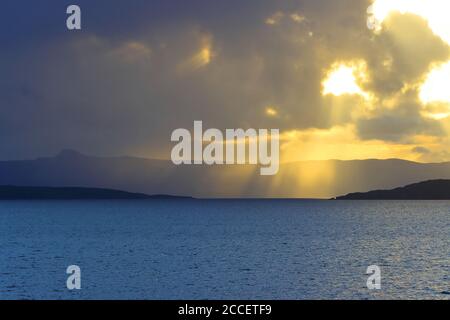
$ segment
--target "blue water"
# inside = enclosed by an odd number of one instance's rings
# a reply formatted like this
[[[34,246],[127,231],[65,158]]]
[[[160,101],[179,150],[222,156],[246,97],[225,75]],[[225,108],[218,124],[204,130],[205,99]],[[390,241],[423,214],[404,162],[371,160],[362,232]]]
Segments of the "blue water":
[[[58,201],[0,202],[0,299],[396,299],[450,299],[450,202],[441,201],[386,202],[282,201]],[[69,291],[66,287],[66,267],[77,264],[81,269],[81,290]],[[366,270],[369,265],[378,265],[381,269],[381,290],[368,291]]]

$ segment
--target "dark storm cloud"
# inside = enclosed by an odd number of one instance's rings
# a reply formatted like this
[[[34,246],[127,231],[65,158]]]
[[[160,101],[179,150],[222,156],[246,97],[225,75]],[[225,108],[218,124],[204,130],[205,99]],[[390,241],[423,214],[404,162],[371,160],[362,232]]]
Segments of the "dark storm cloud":
[[[393,14],[387,22],[383,30],[367,48],[371,49],[365,56],[365,60],[368,64],[369,80],[362,86],[374,93],[377,98],[376,113],[369,118],[361,118],[356,121],[357,132],[362,140],[380,140],[400,142],[406,142],[410,136],[421,134],[435,136],[442,136],[446,134],[439,121],[423,118],[421,111],[424,107],[419,98],[419,91],[415,88],[421,83],[433,64],[447,61],[449,57],[449,47],[429,29],[426,21],[416,15],[406,14]]]
[[[416,147],[412,149],[412,152],[420,154],[429,154],[431,151],[428,149],[424,147]]]
[[[396,142],[410,143],[412,141],[408,141],[412,136],[420,134],[434,136],[443,136],[447,134],[439,122],[434,120],[423,118],[420,113],[421,105],[418,100],[416,92],[409,92],[400,96],[395,104],[395,108],[379,110],[376,115],[370,118],[364,118],[358,119],[356,123],[359,136],[363,139],[369,140],[374,139]]]
[[[175,128],[192,126],[193,120],[203,120],[206,126],[222,128],[251,127],[272,127],[284,130],[316,128],[327,128],[352,121],[352,113],[364,104],[359,96],[323,97],[321,93],[323,77],[335,61],[362,60],[367,61],[370,73],[369,82],[361,85],[383,97],[399,90],[407,79],[421,77],[431,63],[446,58],[447,48],[415,17],[405,17],[392,27],[392,32],[375,37],[366,26],[366,10],[370,1],[352,0],[321,0],[287,1],[251,0],[241,1],[175,0],[161,1],[135,0],[131,1],[81,0],[76,2],[82,9],[82,31],[70,32],[65,29],[65,7],[73,1],[37,1],[5,1],[2,12],[0,63],[0,103],[2,110],[0,121],[0,158],[16,158],[55,153],[60,149],[71,148],[94,154],[138,154],[168,156],[170,134]],[[361,138],[394,140],[416,132],[441,133],[420,116],[416,103],[411,111],[389,112],[380,107],[380,112],[357,122]],[[413,39],[396,41],[396,33],[410,26],[422,43],[413,43]],[[268,117],[265,113],[266,106],[275,106],[278,111],[278,117]],[[418,52],[417,64],[407,54],[408,50]],[[267,19],[275,15],[280,18],[272,25],[267,23]],[[391,69],[386,69],[385,56],[392,60]],[[385,131],[395,124],[395,132]],[[401,117],[400,126],[394,123]]]
[[[401,15],[397,13],[392,15],[387,21],[384,30],[372,41],[365,47],[367,51],[364,56],[368,64],[370,76],[370,80],[364,84],[366,89],[374,92],[381,98],[388,97],[393,94],[397,94],[406,84],[413,84],[425,76],[433,63],[444,62],[448,60],[449,56],[449,46],[444,42],[430,30],[426,21],[416,15],[408,14]]]

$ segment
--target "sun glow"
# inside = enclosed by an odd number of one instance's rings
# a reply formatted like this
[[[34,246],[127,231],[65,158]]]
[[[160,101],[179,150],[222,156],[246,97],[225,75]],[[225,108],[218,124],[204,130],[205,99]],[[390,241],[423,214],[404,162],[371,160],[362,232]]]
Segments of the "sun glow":
[[[326,78],[323,83],[323,95],[331,94],[336,96],[340,96],[346,94],[351,94],[365,95],[365,94],[357,83],[357,79],[356,75],[361,72],[358,67],[354,65],[340,64],[335,64],[328,73]]]
[[[274,117],[278,116],[278,112],[276,108],[271,106],[268,106],[265,111],[266,115],[270,117]]]
[[[438,102],[450,102],[450,92],[449,88],[450,80],[450,63],[445,64],[432,70],[429,74],[425,82],[421,88],[420,92],[420,96],[421,100],[425,103]]]
[[[432,31],[448,43],[450,43],[450,19],[448,19],[448,13],[450,10],[450,1],[446,0],[375,0],[370,11],[379,23],[383,23],[388,18],[391,13],[395,12],[416,14],[427,20]]]
[[[450,117],[450,91],[448,87],[450,80],[450,62],[435,68],[430,72],[420,90],[419,96],[421,100],[426,106],[423,112],[423,116],[437,120],[441,120]]]
[[[374,158],[380,159],[395,158],[399,158],[411,160],[415,160],[415,155],[410,154],[411,144],[393,143],[388,143],[378,140],[363,141],[359,139],[354,125],[347,125],[345,126],[336,126],[329,129],[318,129],[296,130],[284,132],[281,137],[281,162],[285,163],[299,161],[327,160],[331,159],[348,160]],[[426,146],[430,145],[430,141],[416,141],[418,137],[413,137],[414,141]]]
[[[375,18],[382,28],[384,22],[392,12],[408,13],[415,14],[427,20],[430,29],[446,43],[450,44],[450,19],[448,19],[448,12],[450,12],[450,1],[446,0],[375,0],[369,11]],[[420,89],[419,95],[422,102],[427,105],[427,109],[437,109],[429,106],[438,103],[440,109],[432,111],[428,110],[423,113],[426,117],[438,120],[446,118],[450,115],[450,90],[447,89],[450,82],[450,61],[448,63],[434,67],[429,73]]]

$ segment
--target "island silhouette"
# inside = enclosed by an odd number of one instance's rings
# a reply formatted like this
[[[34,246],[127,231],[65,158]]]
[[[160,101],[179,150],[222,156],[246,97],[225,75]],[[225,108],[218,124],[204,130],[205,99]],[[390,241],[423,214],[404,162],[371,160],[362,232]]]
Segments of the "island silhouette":
[[[389,190],[378,190],[362,193],[353,193],[335,198],[338,200],[450,200],[450,180],[440,179],[442,180],[431,180],[413,184]]]
[[[140,193],[132,193],[124,191],[110,189],[96,188],[70,187],[44,187],[10,186],[0,186],[0,200],[100,200],[105,199],[109,200],[118,199],[116,200],[125,199],[135,200],[142,199],[186,199],[185,197],[181,197],[166,195],[148,195]]]

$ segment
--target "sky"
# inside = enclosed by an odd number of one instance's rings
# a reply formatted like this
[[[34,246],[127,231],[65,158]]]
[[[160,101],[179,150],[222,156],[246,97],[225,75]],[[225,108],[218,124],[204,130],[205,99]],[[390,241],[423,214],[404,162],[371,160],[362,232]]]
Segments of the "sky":
[[[283,162],[332,159],[398,158],[422,162],[450,161],[450,89],[450,23],[444,14],[450,10],[449,0],[235,0],[219,1],[197,0],[115,0],[40,1],[4,0],[0,16],[0,159],[25,159],[55,154],[67,148],[94,155],[128,155],[169,160],[173,144],[170,140],[171,133],[178,128],[192,129],[194,120],[202,120],[205,128],[279,128],[281,136],[281,158]],[[66,27],[66,6],[78,4],[82,12],[82,31],[69,31]]]

